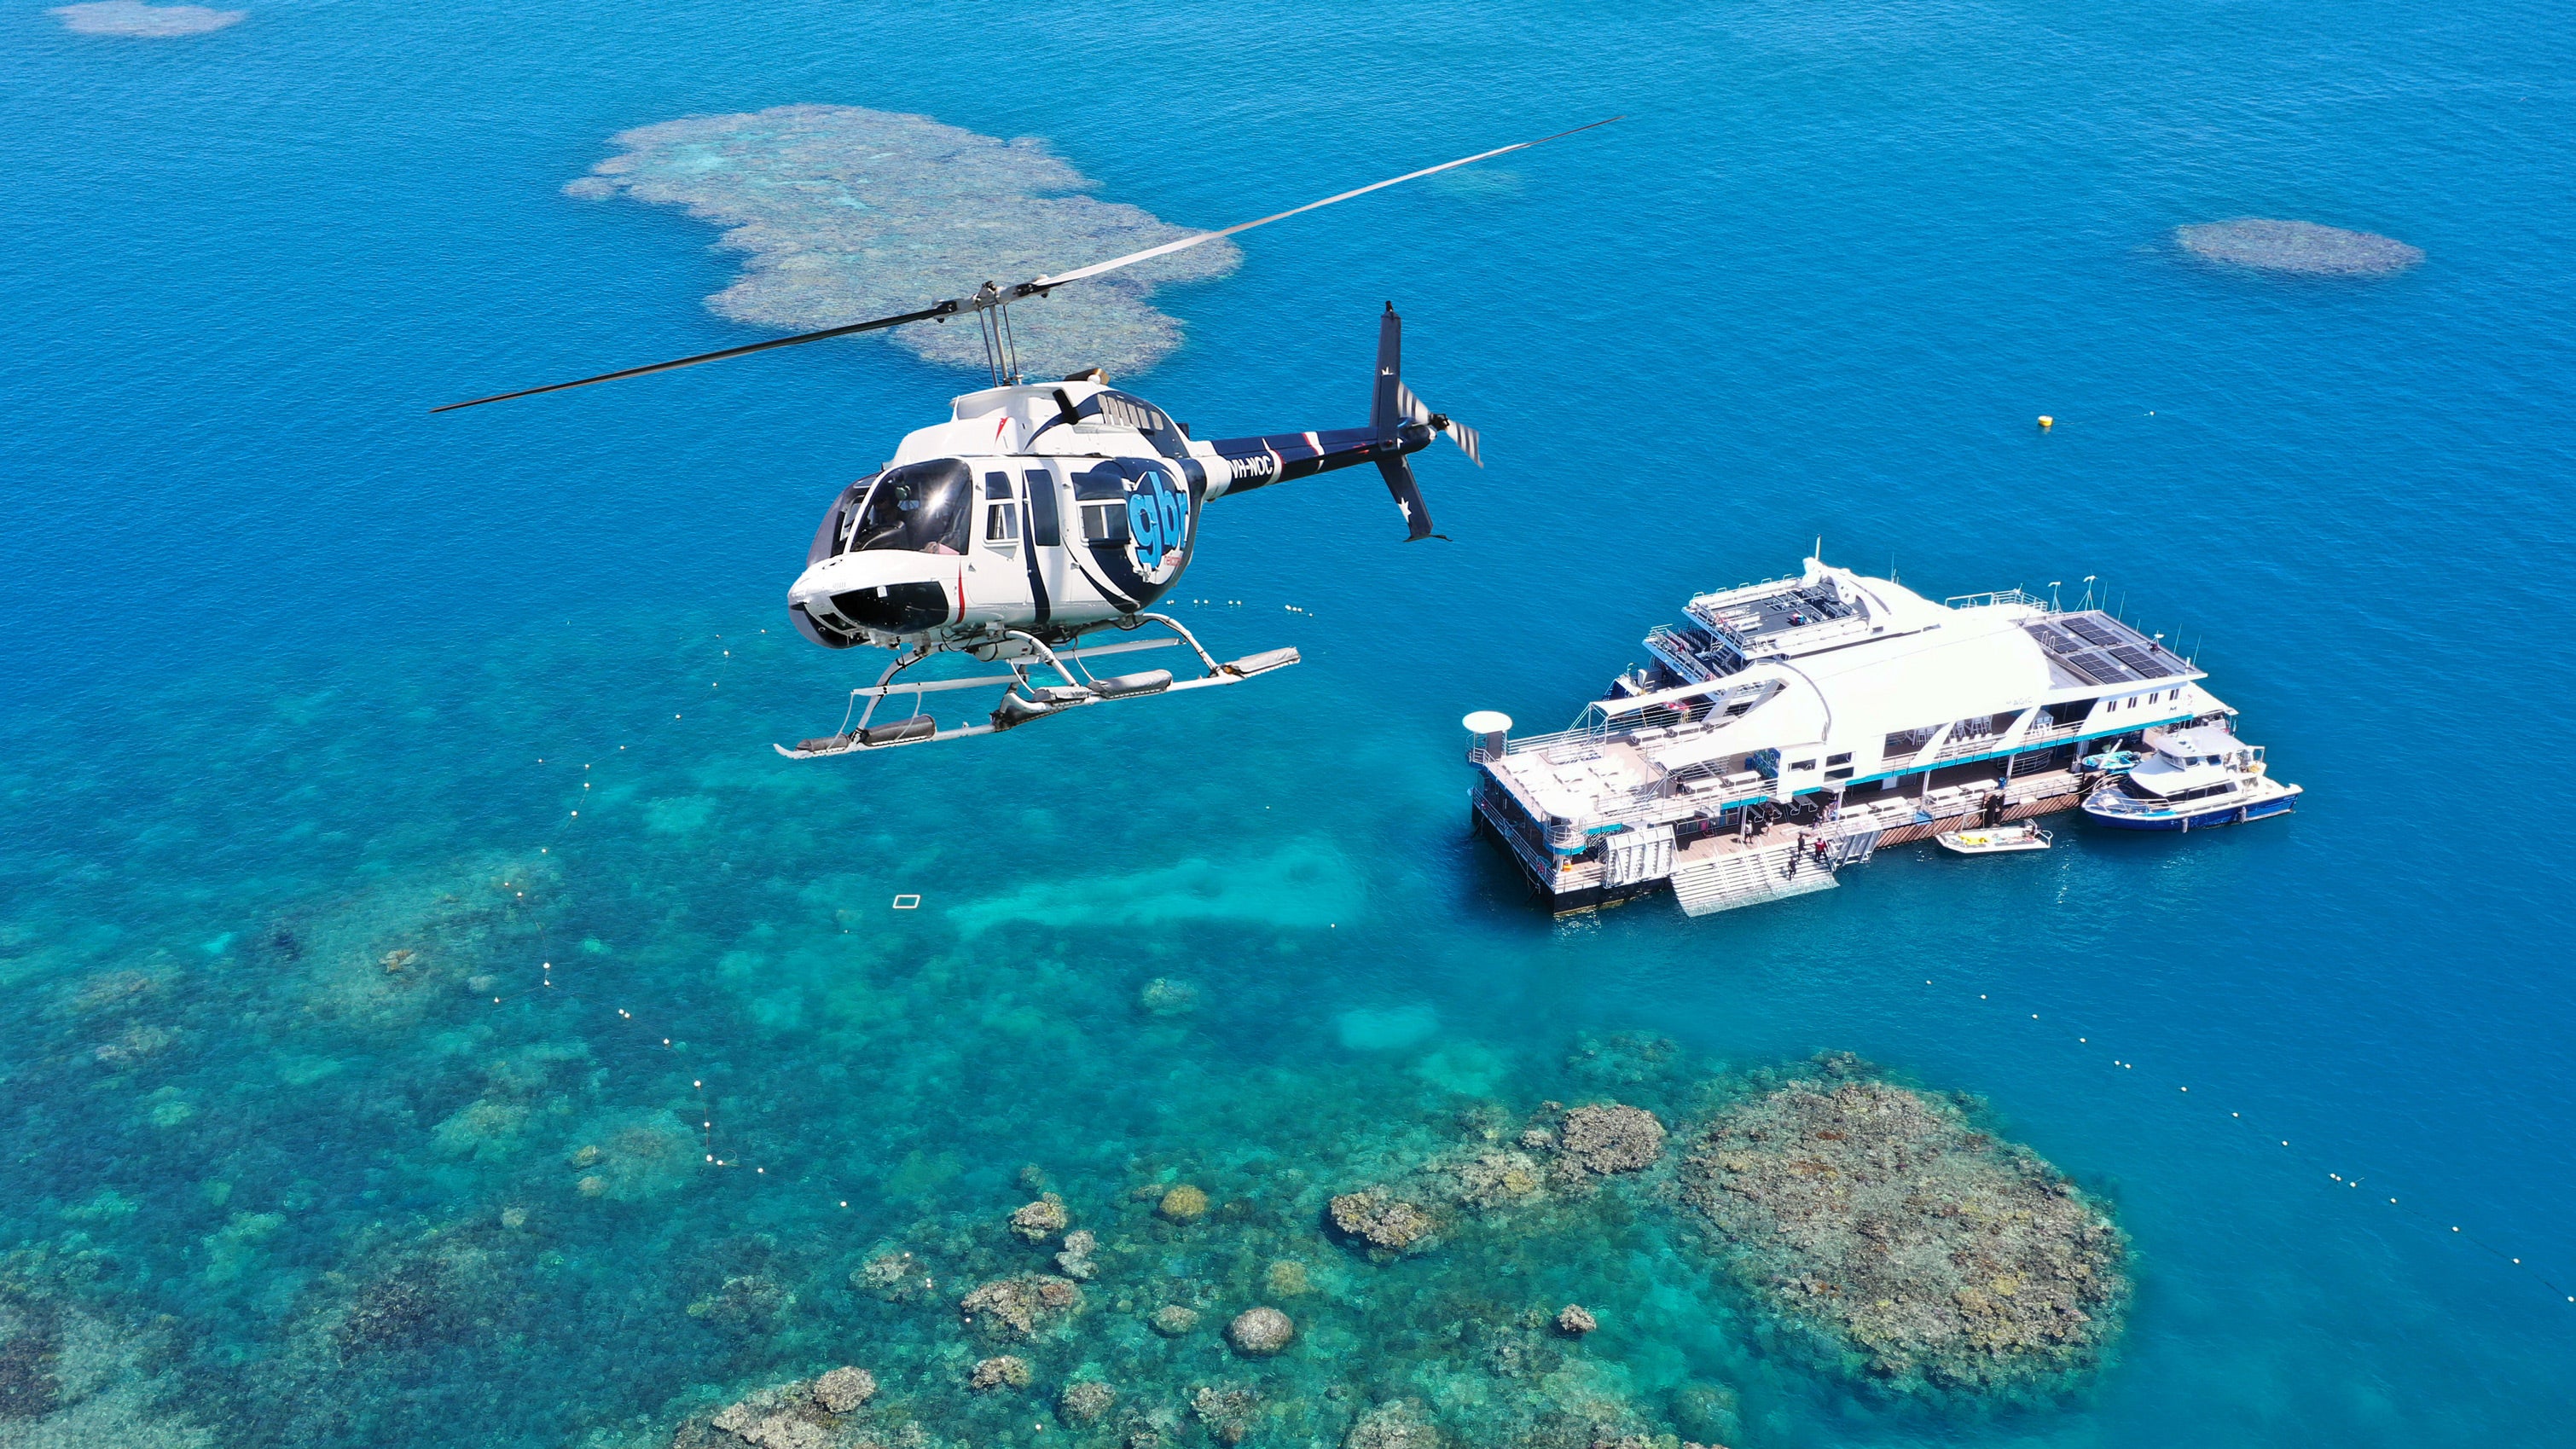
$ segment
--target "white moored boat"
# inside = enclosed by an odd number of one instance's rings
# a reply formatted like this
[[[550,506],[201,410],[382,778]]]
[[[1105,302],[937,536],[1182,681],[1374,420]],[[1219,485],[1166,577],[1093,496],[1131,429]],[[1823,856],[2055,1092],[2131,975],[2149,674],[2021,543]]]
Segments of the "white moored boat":
[[[2262,747],[2246,745],[2222,724],[2211,723],[2167,732],[2149,732],[2152,753],[2122,777],[2106,782],[2086,796],[2082,810],[2103,825],[2129,830],[2188,831],[2290,813],[2303,789],[2269,778]]]
[[[1938,845],[1954,853],[1965,855],[1977,855],[2050,849],[2052,835],[2027,822],[2014,822],[2005,824],[1945,831],[1933,837]]]

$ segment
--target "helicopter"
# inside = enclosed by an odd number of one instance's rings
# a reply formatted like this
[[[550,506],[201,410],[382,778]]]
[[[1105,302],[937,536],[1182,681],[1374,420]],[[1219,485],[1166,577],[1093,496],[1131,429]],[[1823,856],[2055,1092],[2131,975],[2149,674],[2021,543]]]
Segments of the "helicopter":
[[[1220,662],[1185,625],[1153,606],[1170,596],[1195,554],[1203,507],[1222,497],[1366,463],[1375,465],[1402,517],[1408,542],[1437,537],[1409,459],[1445,435],[1481,468],[1481,443],[1471,427],[1427,407],[1401,378],[1401,318],[1390,301],[1381,315],[1368,425],[1201,440],[1163,409],[1087,367],[1057,382],[1030,382],[1020,370],[1007,309],[1063,286],[1406,182],[1536,146],[1625,118],[1618,116],[1425,168],[1257,219],[1006,287],[987,281],[977,292],[913,311],[433,408],[442,412],[635,377],[863,332],[972,316],[982,331],[990,386],[954,398],[949,419],[909,432],[883,466],[840,490],[823,516],[787,601],[790,620],[805,638],[833,650],[869,645],[897,652],[875,684],[854,689],[838,730],[774,749],[791,759],[809,759],[997,733],[1075,708],[1241,682],[1301,661],[1293,646]],[[1187,644],[1197,669],[1094,673],[1090,660]],[[943,727],[923,706],[929,693],[999,688],[989,714]],[[955,652],[1006,670],[951,679],[899,678],[924,661]],[[1085,644],[1097,632],[1134,632],[1152,623],[1174,637]],[[880,724],[875,716],[892,700],[910,712]]]

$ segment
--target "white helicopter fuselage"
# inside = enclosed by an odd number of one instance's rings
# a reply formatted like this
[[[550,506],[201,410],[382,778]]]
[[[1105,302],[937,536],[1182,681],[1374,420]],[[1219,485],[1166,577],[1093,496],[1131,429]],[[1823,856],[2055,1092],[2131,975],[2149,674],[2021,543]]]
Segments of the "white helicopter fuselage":
[[[1025,636],[1053,646],[1104,626],[1131,625],[1176,585],[1195,552],[1201,509],[1214,499],[1279,480],[1419,450],[1434,434],[1423,424],[1199,442],[1153,403],[1093,380],[993,387],[955,398],[950,420],[910,432],[880,471],[843,489],[817,529],[806,568],[789,592],[790,615],[806,636],[828,646],[968,651],[986,659],[1026,654]]]

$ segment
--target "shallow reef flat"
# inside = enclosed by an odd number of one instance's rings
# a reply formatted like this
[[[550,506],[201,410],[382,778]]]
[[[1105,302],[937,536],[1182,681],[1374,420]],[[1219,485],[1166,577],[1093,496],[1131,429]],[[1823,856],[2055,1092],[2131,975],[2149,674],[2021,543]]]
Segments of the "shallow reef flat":
[[[1096,185],[1035,139],[1000,140],[920,116],[833,105],[792,105],[750,113],[682,119],[623,132],[613,139],[624,150],[565,188],[570,195],[676,205],[725,229],[720,245],[748,254],[741,280],[707,300],[718,314],[756,326],[801,332],[903,312],[972,292],[986,280],[1016,283],[1192,235],[1138,208],[1078,194]],[[1180,344],[1181,326],[1147,301],[1158,286],[1223,276],[1239,263],[1239,250],[1219,240],[1010,308],[1019,357],[1029,374],[1052,377],[1095,364],[1121,375],[1143,371]],[[986,352],[972,320],[907,326],[890,334],[897,343],[936,363],[980,370]]]
[[[2018,1148],[1990,1114],[1852,1060],[1732,1066],[1653,1035],[1478,1037],[1423,1000],[1385,994],[1367,884],[1303,822],[1255,817],[1235,857],[1281,882],[1252,892],[1192,866],[1142,873],[1083,809],[1012,811],[1015,849],[1070,862],[1054,894],[1095,908],[1053,921],[1016,878],[895,912],[894,893],[984,870],[941,799],[870,796],[866,777],[799,777],[799,810],[689,751],[513,749],[517,718],[426,741],[369,791],[317,792],[293,835],[234,841],[257,761],[209,755],[120,876],[26,878],[0,931],[0,971],[16,1004],[0,1226],[19,1266],[0,1283],[0,1445],[411,1446],[459,1442],[594,1449],[1014,1445],[1567,1449],[1811,1445],[1826,1426],[1956,1424],[2054,1412],[2113,1352],[2128,1266],[2103,1204]],[[1876,1322],[1820,1312],[1815,1283],[1890,1300],[1892,1322],[1958,1331],[1881,1345]],[[2057,1301],[2075,1265],[2090,1270],[2082,1335],[2021,1333],[2014,1314]],[[578,695],[591,668],[569,644],[511,658]],[[395,713],[449,686],[431,677],[358,692]],[[739,735],[735,686],[678,727]],[[1770,1219],[1730,1216],[1728,1181],[1761,1191]]]
[[[2186,251],[2210,261],[2267,271],[2318,276],[2361,276],[2395,274],[2423,262],[2425,255],[2421,249],[2378,234],[2339,229],[2308,222],[2255,218],[2246,218],[2176,228],[2176,240]]]

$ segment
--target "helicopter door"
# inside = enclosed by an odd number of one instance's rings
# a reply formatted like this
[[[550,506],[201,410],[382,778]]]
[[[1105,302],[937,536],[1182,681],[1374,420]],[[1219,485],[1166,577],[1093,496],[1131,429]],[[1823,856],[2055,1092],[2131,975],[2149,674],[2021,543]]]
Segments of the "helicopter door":
[[[1028,466],[1020,474],[1024,492],[1024,544],[1037,620],[1041,623],[1066,623],[1073,615],[1088,615],[1082,604],[1088,597],[1068,558],[1062,529],[1061,480],[1049,467]]]
[[[1010,473],[999,471],[984,473],[978,502],[977,529],[978,568],[970,584],[971,604],[1015,627],[1027,627],[1036,581],[1029,567],[1024,510]]]

